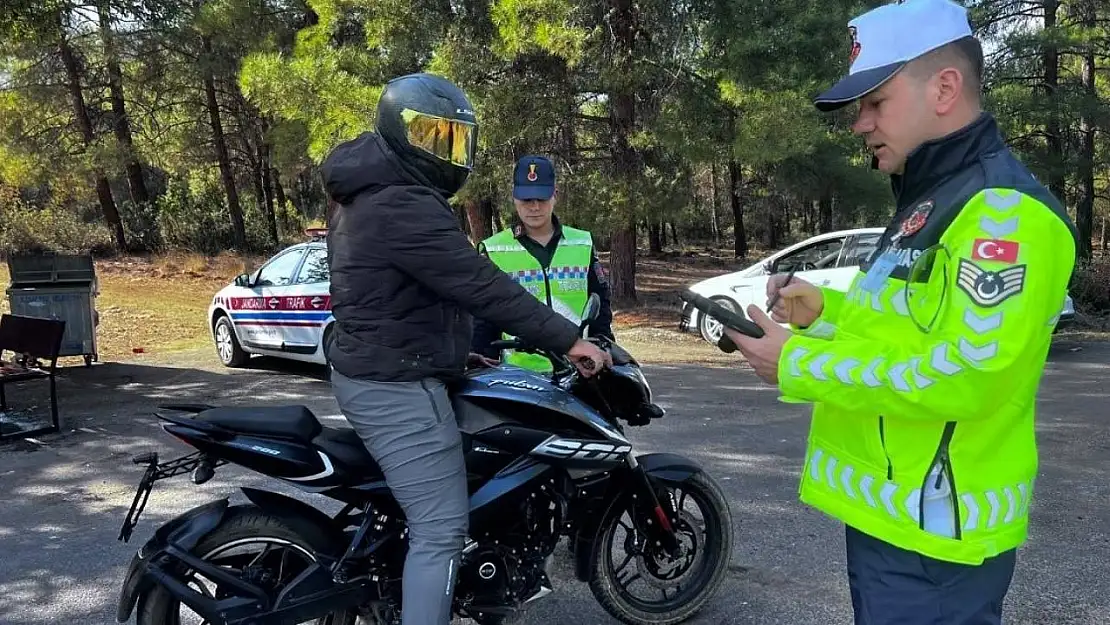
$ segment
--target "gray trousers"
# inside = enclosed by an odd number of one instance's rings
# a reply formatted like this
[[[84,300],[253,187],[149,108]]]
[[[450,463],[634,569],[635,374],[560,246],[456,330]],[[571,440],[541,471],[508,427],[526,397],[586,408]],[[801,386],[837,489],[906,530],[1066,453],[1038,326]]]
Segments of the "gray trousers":
[[[409,383],[392,383],[355,380],[344,376],[333,369],[330,377],[340,409],[383,470],[387,484],[406,515],[409,531],[409,549],[403,572],[402,625],[450,625],[451,605],[461,554],[468,531],[469,505],[462,441],[444,383],[433,379]]]
[[[988,559],[978,567],[937,560],[888,544],[847,526],[846,535],[848,575],[856,625],[1001,625],[1004,599],[1008,592],[1015,566],[1015,550],[1009,551]]]

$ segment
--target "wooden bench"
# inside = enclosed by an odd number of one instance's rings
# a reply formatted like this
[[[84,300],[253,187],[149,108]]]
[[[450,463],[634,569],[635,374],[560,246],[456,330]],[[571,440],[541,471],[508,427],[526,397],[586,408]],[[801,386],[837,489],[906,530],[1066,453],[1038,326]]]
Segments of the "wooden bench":
[[[42,318],[4,314],[0,319],[0,412],[6,412],[8,408],[4,388],[6,384],[37,379],[48,379],[50,388],[51,422],[49,426],[6,434],[0,429],[0,439],[58,431],[60,427],[58,411],[55,374],[66,321]]]

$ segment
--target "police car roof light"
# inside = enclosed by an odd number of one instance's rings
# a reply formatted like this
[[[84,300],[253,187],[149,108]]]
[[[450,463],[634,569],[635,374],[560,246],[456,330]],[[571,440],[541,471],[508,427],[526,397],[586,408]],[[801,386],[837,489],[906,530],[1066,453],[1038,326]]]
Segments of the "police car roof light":
[[[326,236],[328,232],[328,228],[324,227],[319,228],[304,228],[304,234],[314,240],[318,240]]]

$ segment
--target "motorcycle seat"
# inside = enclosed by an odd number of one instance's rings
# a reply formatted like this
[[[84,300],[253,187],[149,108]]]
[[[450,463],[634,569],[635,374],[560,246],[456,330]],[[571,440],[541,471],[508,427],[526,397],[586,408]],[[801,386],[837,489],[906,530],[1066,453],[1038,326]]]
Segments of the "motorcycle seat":
[[[306,407],[302,405],[280,406],[223,407],[206,410],[197,414],[195,418],[236,432],[305,441],[310,441],[320,433],[322,426],[314,414]]]
[[[318,436],[313,440],[313,444],[328,454],[333,460],[342,465],[348,471],[368,479],[383,479],[380,467],[369,453],[360,437],[351,427],[324,427]]]

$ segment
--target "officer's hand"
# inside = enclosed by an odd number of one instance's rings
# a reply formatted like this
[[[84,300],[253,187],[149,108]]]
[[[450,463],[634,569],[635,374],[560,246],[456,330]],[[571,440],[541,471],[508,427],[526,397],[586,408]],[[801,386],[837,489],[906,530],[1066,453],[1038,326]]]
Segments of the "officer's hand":
[[[771,311],[771,318],[778,323],[789,322],[801,327],[807,327],[815,322],[823,309],[823,295],[818,287],[796,276],[790,279],[789,285],[783,286],[788,276],[783,274],[771,276],[767,283],[767,290],[768,304],[778,292],[779,298]]]
[[[612,366],[612,359],[609,353],[601,349],[595,344],[580,338],[566,354],[575,365],[583,376],[589,377],[598,373],[604,368]]]
[[[737,346],[757,375],[766,382],[772,384],[778,384],[778,369],[784,344],[792,337],[793,333],[774,322],[757,306],[749,305],[747,313],[751,320],[763,329],[764,337],[754,338],[739,333],[727,327],[723,330]]]

